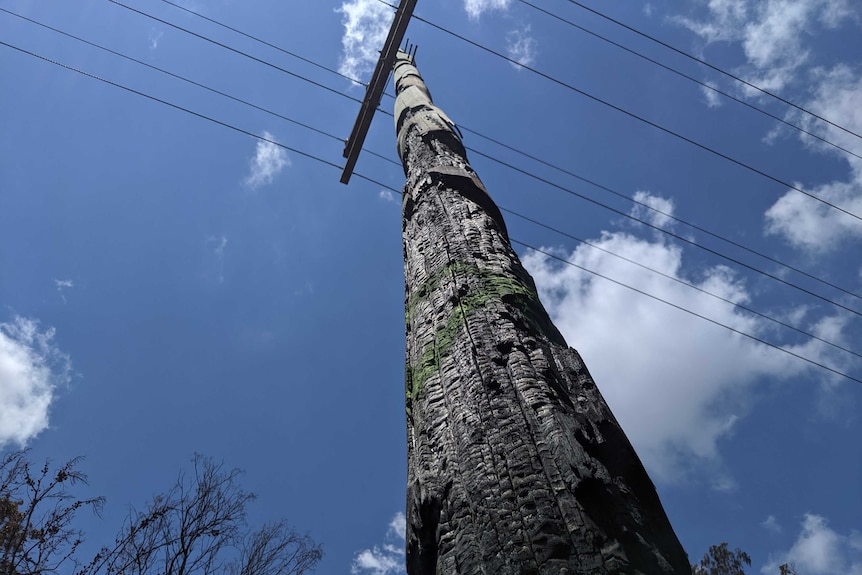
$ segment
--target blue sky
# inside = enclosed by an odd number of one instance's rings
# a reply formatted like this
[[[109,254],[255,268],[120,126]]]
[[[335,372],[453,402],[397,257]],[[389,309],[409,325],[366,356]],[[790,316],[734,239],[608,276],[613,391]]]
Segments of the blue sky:
[[[403,288],[399,204],[392,192],[356,177],[343,187],[336,168],[0,45],[5,88],[0,96],[0,447],[31,446],[35,459],[85,456],[93,491],[109,500],[103,519],[85,517],[91,545],[108,542],[128,509],[168,486],[196,451],[246,470],[245,486],[259,494],[252,519],[284,518],[325,546],[318,573],[400,573],[406,460],[403,396]],[[471,161],[499,205],[664,273],[657,274],[508,214],[511,237],[861,380],[860,358],[820,340],[860,353],[860,317],[862,285],[862,224],[852,217],[414,20],[406,35],[419,46],[417,63],[437,103],[456,122],[639,201],[636,205],[465,131],[466,145],[618,210],[611,212],[472,152]],[[792,560],[805,575],[862,574],[862,424],[861,385],[545,255],[516,246],[568,343],[579,350],[656,484],[671,521],[693,562],[712,544],[725,541],[752,554],[752,573],[777,573],[777,564]],[[418,3],[418,15],[847,210],[862,216],[862,160],[592,37],[515,0],[443,0]],[[719,0],[683,2],[590,3],[601,11],[862,134],[862,8],[851,0]],[[127,0],[131,6],[329,87],[331,92],[104,0],[77,2],[3,0],[2,7],[345,139],[358,110],[363,90],[330,73],[156,0]],[[393,11],[374,0],[296,2],[187,0],[182,5],[349,76],[367,79]],[[4,13],[0,14],[3,41],[338,164],[343,143]],[[782,104],[564,0],[532,0],[535,4],[862,156],[861,138]],[[401,168],[364,152],[355,170],[397,190],[404,184]],[[396,160],[392,119],[377,113],[366,148]],[[844,293],[646,208],[650,206],[839,286]],[[821,338],[803,335],[668,278],[678,279]],[[621,215],[630,214],[693,242],[685,244]],[[754,267],[821,296],[821,300],[750,270]],[[751,267],[740,267],[692,245],[716,250]]]

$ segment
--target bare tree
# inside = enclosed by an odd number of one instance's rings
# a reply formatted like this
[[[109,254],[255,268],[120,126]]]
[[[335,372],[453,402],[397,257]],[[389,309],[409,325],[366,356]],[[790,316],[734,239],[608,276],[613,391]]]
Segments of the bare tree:
[[[322,549],[307,535],[297,533],[282,521],[266,524],[255,530],[249,529],[246,522],[246,507],[255,497],[239,485],[241,470],[226,468],[203,456],[194,456],[192,473],[180,475],[175,485],[166,492],[153,497],[143,510],[130,512],[112,546],[102,548],[89,563],[81,564],[78,557],[84,534],[74,523],[77,510],[87,506],[99,513],[104,498],[78,498],[68,491],[77,484],[86,484],[86,477],[78,468],[82,458],[76,458],[55,469],[48,462],[34,473],[25,450],[5,455],[0,460],[0,575],[52,575],[58,572],[85,575],[303,575],[322,559]]]
[[[242,489],[237,481],[242,472],[236,469],[229,470],[207,458],[198,455],[194,459],[193,473],[189,476],[182,475],[168,492],[155,496],[144,510],[130,513],[113,547],[103,549],[78,575],[157,575],[207,575],[212,574],[241,575],[301,575],[316,565],[322,557],[322,550],[308,536],[298,534],[282,522],[267,524],[254,531],[249,531],[246,522],[246,506],[255,496]]]
[[[0,575],[11,575],[50,574],[59,572],[61,566],[70,563],[83,539],[83,533],[72,524],[77,512],[81,507],[88,507],[99,513],[104,498],[78,498],[69,493],[68,489],[77,484],[86,484],[86,476],[76,468],[82,459],[76,458],[55,469],[47,461],[37,472],[32,469],[26,449],[5,455],[0,461]]]

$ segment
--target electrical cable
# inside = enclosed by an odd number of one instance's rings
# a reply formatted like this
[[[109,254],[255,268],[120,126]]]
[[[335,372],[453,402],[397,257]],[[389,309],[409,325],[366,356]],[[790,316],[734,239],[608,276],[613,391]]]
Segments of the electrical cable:
[[[563,236],[584,244],[647,270],[738,307],[746,311],[764,318],[777,324],[856,356],[862,358],[862,354],[857,353],[757,311],[710,292],[691,283],[672,276],[567,233],[512,210],[501,207],[502,210],[524,220],[545,228]],[[322,130],[245,101],[182,76],[178,75],[63,31],[2,8],[2,12],[18,17],[34,24],[136,63],[189,83],[196,86],[298,125],[316,133],[324,135],[337,141],[342,141],[339,137]],[[393,164],[400,166],[401,164],[371,150],[363,149],[365,152],[383,159]]]
[[[802,189],[762,170],[663,126],[587,92],[537,69],[513,59],[499,52],[415,14],[411,17],[436,29],[495,56],[529,71],[545,79],[616,111],[657,129],[723,159],[806,196],[831,208],[862,221],[861,216]],[[376,0],[379,2],[392,7],[386,0]],[[117,0],[108,0],[114,2]]]
[[[145,93],[27,50],[0,40],[0,44],[25,54],[123,90],[162,104],[237,132],[271,144],[339,170],[340,166],[330,161],[254,133],[244,129]],[[639,289],[590,270],[513,238],[512,242],[566,263],[584,271],[682,311],[765,345],[786,353],[820,368],[858,383],[862,381],[850,375],[829,367],[772,343],[712,319]],[[357,177],[401,195],[399,190],[380,181],[357,173]]]
[[[600,183],[554,164],[464,126],[460,125],[461,129],[491,142],[534,161],[549,167],[606,192],[629,201],[636,205],[710,236],[792,271],[858,299],[862,299],[861,295],[830,282],[819,277],[726,237],[664,211]],[[483,153],[470,147],[465,148],[478,154]]]
[[[587,34],[599,39],[670,72],[688,80],[704,88],[712,91],[809,136],[861,160],[862,156],[846,148],[832,142],[818,135],[744,100],[726,92],[708,83],[695,78],[608,38],[538,6],[526,0],[519,0],[519,2]]]
[[[567,0],[572,4],[626,29],[649,40],[707,67],[749,87],[830,125],[856,137],[862,139],[862,135],[815,113],[778,95],[741,78],[721,68],[693,55],[675,47],[663,41],[598,11],[575,0]]]
[[[492,161],[505,166],[524,175],[608,210],[618,215],[639,223],[683,242],[767,277],[853,314],[862,317],[862,312],[858,311],[805,288],[797,285],[782,278],[702,245],[671,231],[640,219],[626,212],[617,209],[544,178],[517,167],[504,161],[471,148],[470,150],[475,153]]]
[[[644,208],[655,212],[744,250],[840,291],[857,298],[862,299],[860,295],[822,279],[816,276],[738,243],[706,229],[661,211],[654,207],[588,179],[524,152],[485,135],[475,130],[462,126],[465,130],[533,160],[541,163],[610,193],[626,199]],[[268,46],[272,46],[278,50],[312,64],[320,68],[356,83],[362,84],[359,80],[349,77],[307,58],[299,56],[291,52],[244,32],[190,10],[179,7],[192,14]],[[335,92],[356,102],[357,100],[340,92]],[[377,108],[382,113],[392,116],[388,111]],[[168,0],[160,0],[171,5],[176,5]],[[386,93],[389,97],[394,99],[393,95]],[[387,158],[388,162],[398,163]],[[472,151],[481,152],[468,148]]]
[[[159,0],[164,3],[221,27],[234,32],[290,56],[348,80],[362,86],[367,86],[367,84],[333,69],[262,39],[238,29],[171,1],[172,0]]]
[[[501,207],[502,210],[524,220],[545,228],[563,236],[584,244],[674,281],[738,307],[743,310],[757,315],[784,327],[798,332],[810,338],[815,339],[853,355],[862,356],[852,351],[762,313],[717,295],[693,284],[672,276],[606,249],[587,241],[514,211]],[[58,29],[2,8],[1,11],[57,33],[74,39],[83,43],[189,83],[196,86],[298,125],[316,133],[324,135],[337,141],[342,141],[339,137],[317,128],[258,106],[182,76],[157,67]],[[363,149],[368,153],[401,167],[401,164],[371,150]]]
[[[358,99],[325,85],[261,59],[242,51],[182,27],[122,3],[117,0],[106,0],[109,2],[133,12],[203,40],[277,70],[316,86],[325,90],[350,99],[361,104],[362,100]]]
[[[24,20],[41,27],[117,56],[182,81],[229,99],[304,128],[342,143],[345,141],[338,136],[281,114],[226,93],[206,85],[119,52],[43,23],[0,7],[0,11]],[[363,151],[400,167],[401,163],[363,147]]]
[[[685,286],[724,302],[742,310],[765,319],[771,322],[823,343],[857,357],[862,358],[861,354],[797,327],[780,320],[698,286],[685,280],[663,272],[586,240],[577,237],[559,229],[502,206],[498,206],[502,211],[533,224],[612,256],[626,262],[656,274],[667,279]]]
[[[52,59],[35,53],[0,40],[0,44],[25,54],[96,80],[186,113],[208,121],[229,129],[271,144],[286,150],[334,168],[341,171],[342,167],[335,163],[298,149],[219,120],[168,101],[101,77]],[[390,188],[386,184],[359,174],[353,174],[360,178],[380,186]]]
[[[747,333],[676,304],[624,283],[579,265],[566,259],[513,238],[511,242],[586,272],[660,302],[726,329],[734,333],[741,335],[754,341],[780,351],[830,372],[855,382],[862,383],[862,379],[858,379],[845,373],[808,358],[758,337]]]

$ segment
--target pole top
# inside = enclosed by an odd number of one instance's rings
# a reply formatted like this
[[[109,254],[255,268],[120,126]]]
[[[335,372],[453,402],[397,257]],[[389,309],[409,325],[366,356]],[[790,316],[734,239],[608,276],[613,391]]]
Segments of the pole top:
[[[375,67],[371,80],[366,89],[366,94],[350,136],[346,142],[343,156],[347,159],[341,178],[341,183],[347,184],[351,176],[371,124],[375,112],[378,107],[397,53],[418,0],[402,0],[396,12],[385,43]]]

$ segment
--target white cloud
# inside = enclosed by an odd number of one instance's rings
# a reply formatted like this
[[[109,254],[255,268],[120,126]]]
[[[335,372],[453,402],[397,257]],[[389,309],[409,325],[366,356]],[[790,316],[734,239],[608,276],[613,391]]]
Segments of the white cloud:
[[[464,7],[466,12],[471,19],[477,19],[485,12],[497,10],[498,11],[507,11],[512,0],[464,0]]]
[[[709,108],[716,108],[721,106],[722,102],[719,93],[708,87],[717,88],[714,82],[704,82],[710,87],[702,86],[700,88],[706,103]]]
[[[776,534],[781,532],[782,528],[777,519],[773,515],[769,515],[761,524],[761,526],[768,531]]]
[[[847,535],[841,535],[829,527],[825,517],[809,513],[804,516],[801,532],[792,547],[785,553],[781,553],[778,558],[771,558],[770,562],[761,569],[762,573],[771,575],[778,572],[778,565],[785,563],[792,564],[798,573],[808,575],[862,575],[862,533],[854,530]]]
[[[153,50],[157,49],[164,35],[163,31],[151,29],[148,35],[148,39],[149,49]]]
[[[385,575],[401,573],[406,573],[404,545],[406,533],[406,516],[399,511],[390,522],[386,537],[387,542],[382,545],[363,550],[357,553],[351,566],[351,573],[356,575],[365,573],[371,575]],[[396,541],[397,546],[391,542]]]
[[[753,83],[771,91],[781,90],[788,82],[792,81],[797,70],[809,60],[810,52],[804,43],[819,27],[836,28],[854,13],[846,0],[708,0],[709,18],[701,21],[682,18],[676,20],[709,42],[724,41],[741,43],[747,62],[747,69],[743,71]],[[749,92],[753,97],[758,92]]]
[[[225,249],[228,243],[227,237],[222,235],[220,238],[212,238],[215,240],[216,244],[213,251],[216,256],[223,259]]]
[[[379,191],[378,197],[384,201],[393,202],[395,201],[395,196],[392,191],[383,189]]]
[[[224,283],[224,267],[225,251],[228,244],[228,238],[224,235],[219,236],[207,236],[206,243],[211,250],[216,259],[218,283]]]
[[[669,217],[674,215],[675,206],[672,200],[653,195],[645,191],[637,191],[634,196],[634,200],[649,207],[650,209],[642,205],[635,205],[632,211],[632,215],[657,227],[668,227],[673,223],[673,219]]]
[[[73,280],[63,280],[53,279],[58,292],[64,304],[67,303],[67,300],[64,293],[64,289],[70,289],[74,287],[74,283]]]
[[[384,44],[394,15],[392,9],[376,0],[353,0],[343,3],[338,10],[343,16],[344,34],[342,38],[342,54],[339,68],[339,72],[351,78],[359,80],[371,72],[374,68]]]
[[[544,304],[570,345],[579,350],[611,407],[654,478],[667,482],[684,478],[689,471],[708,476],[716,489],[733,489],[733,479],[723,474],[718,446],[721,439],[731,434],[737,421],[746,415],[753,387],[767,379],[816,374],[809,365],[735,333],[567,265],[557,263],[542,254],[529,253],[522,259],[537,283]],[[766,320],[743,313],[730,305],[582,244],[570,254],[559,254],[569,261],[693,311],[748,334],[775,340],[774,329]],[[725,266],[715,266],[695,273],[685,268],[682,249],[657,236],[652,242],[622,232],[604,232],[594,245],[645,264],[675,278],[683,278],[708,291],[740,304],[749,301],[750,293],[744,282]],[[819,342],[809,341],[786,348],[815,361],[843,369],[848,360]],[[813,330],[829,330],[840,339],[848,319],[843,317],[815,320]]]
[[[681,18],[676,20],[709,42],[723,41],[740,43],[746,63],[736,72],[758,86],[773,92],[787,91],[790,87],[800,89],[804,95],[794,97],[801,105],[858,133],[862,130],[862,75],[843,63],[828,69],[813,67],[820,56],[812,40],[848,22],[858,26],[862,23],[860,4],[844,0],[708,0],[709,17],[701,21]],[[793,190],[789,190],[765,212],[765,233],[780,236],[792,245],[813,254],[835,249],[849,239],[862,237],[862,222]],[[804,134],[799,135],[806,144],[816,150],[839,154],[849,162],[849,177],[818,185],[794,184],[818,197],[858,215],[862,214],[862,165],[834,148]],[[794,109],[787,117],[789,121],[816,135],[861,155],[862,145],[855,136]],[[761,93],[750,87],[742,90],[747,97],[762,97]],[[765,141],[772,142],[779,133],[777,129],[767,135]],[[713,95],[707,98],[707,105],[714,105]]]
[[[792,245],[812,253],[824,252],[842,246],[849,239],[862,237],[862,221],[790,189],[765,212],[767,233],[781,236]],[[814,72],[819,82],[814,98],[805,105],[810,109],[817,110],[823,117],[840,119],[841,125],[857,133],[862,132],[862,74],[856,74],[846,66],[840,65],[828,71],[820,70]],[[850,164],[850,174],[846,180],[837,180],[806,190],[816,196],[858,215],[862,215],[862,164],[854,158],[849,158],[843,153],[809,138],[805,140],[818,150],[841,154]],[[862,156],[862,145],[856,137],[837,128],[811,118],[798,115],[796,119],[806,129]]]
[[[69,382],[70,364],[69,357],[60,352],[52,342],[55,332],[52,328],[40,333],[37,321],[16,316],[10,323],[0,323],[0,447],[12,442],[21,446],[48,427],[49,419],[49,408],[53,400],[55,387]]]
[[[535,62],[537,51],[537,40],[530,35],[531,29],[530,25],[527,25],[522,28],[513,30],[507,33],[506,40],[506,50],[508,57],[519,64],[511,63],[516,69],[520,70],[522,66],[532,66]]]
[[[250,172],[245,181],[246,185],[253,189],[265,185],[270,184],[277,175],[286,167],[291,165],[290,160],[285,150],[271,142],[275,141],[274,137],[271,133],[264,131],[263,138],[270,141],[258,140],[256,147],[256,153],[254,158],[250,162]]]

